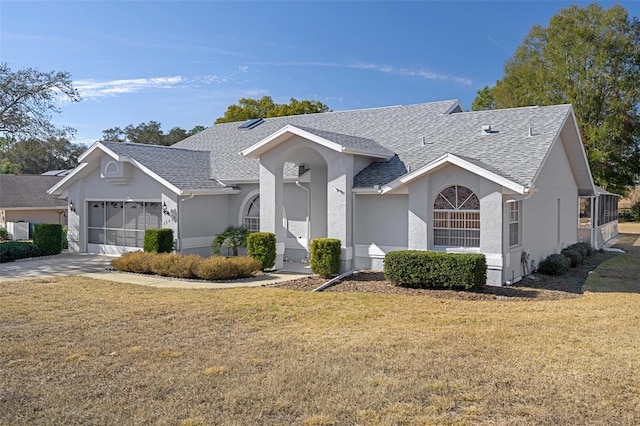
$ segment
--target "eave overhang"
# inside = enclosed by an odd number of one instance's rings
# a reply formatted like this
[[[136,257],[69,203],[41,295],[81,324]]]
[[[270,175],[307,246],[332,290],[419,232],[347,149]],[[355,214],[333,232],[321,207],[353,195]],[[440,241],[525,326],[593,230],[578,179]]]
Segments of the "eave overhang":
[[[484,178],[500,185],[518,194],[524,195],[529,193],[530,187],[519,184],[453,154],[446,154],[436,160],[412,172],[406,174],[381,187],[376,191],[381,194],[385,194],[397,190],[402,187],[421,177],[448,165],[455,165],[459,167]],[[357,191],[354,188],[354,192],[371,193],[370,189]]]

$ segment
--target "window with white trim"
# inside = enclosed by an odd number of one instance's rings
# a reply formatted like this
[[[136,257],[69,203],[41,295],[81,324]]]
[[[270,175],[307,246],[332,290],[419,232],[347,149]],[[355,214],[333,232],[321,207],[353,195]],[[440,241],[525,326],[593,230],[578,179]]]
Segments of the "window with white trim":
[[[510,247],[516,246],[520,244],[520,201],[516,201],[508,203],[509,209],[509,243]]]
[[[463,186],[453,185],[443,190],[438,194],[434,203],[433,216],[434,245],[438,246],[461,247],[480,247],[480,205],[478,197],[469,189]]]
[[[258,195],[247,204],[246,211],[244,217],[244,225],[249,231],[254,232],[260,232],[260,196]]]

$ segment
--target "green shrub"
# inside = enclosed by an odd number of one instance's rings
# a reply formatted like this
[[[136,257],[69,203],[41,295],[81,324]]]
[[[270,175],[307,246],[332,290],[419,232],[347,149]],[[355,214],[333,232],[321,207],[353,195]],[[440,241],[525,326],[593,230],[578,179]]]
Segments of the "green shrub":
[[[152,274],[152,264],[155,253],[138,251],[126,253],[115,259],[111,263],[112,267],[121,271],[139,273],[148,274]]]
[[[16,260],[28,258],[42,256],[42,250],[30,242],[7,241],[0,244],[0,263],[10,262]]]
[[[61,246],[62,250],[68,249],[68,238],[67,240],[68,233],[68,229],[65,227],[64,226],[62,230],[62,234],[61,239],[62,237]]]
[[[341,243],[340,239],[322,238],[316,238],[311,241],[310,254],[310,266],[313,273],[319,275],[324,278],[330,278],[338,274],[340,267]]]
[[[582,256],[584,260],[585,259],[590,256],[591,256],[594,250],[590,243],[584,242],[579,242],[573,244],[566,248],[568,249],[575,250],[579,252]]]
[[[33,225],[33,243],[41,250],[43,255],[53,255],[61,253],[62,249],[62,225],[58,224],[44,223],[38,223]]]
[[[10,235],[7,229],[3,227],[0,226],[0,241],[5,241],[10,239]]]
[[[247,254],[260,262],[262,270],[270,269],[274,266],[276,258],[276,239],[275,234],[268,232],[255,232],[247,235]]]
[[[173,230],[166,228],[157,228],[155,229],[149,229],[145,230],[143,245],[143,249],[145,252],[162,253],[170,253],[173,248]]]
[[[485,286],[487,277],[486,273],[487,269],[485,256],[481,254],[463,253],[448,253],[412,250],[388,252],[384,260],[384,272],[385,278],[396,285],[417,288],[451,288],[472,289]]]
[[[543,274],[548,275],[562,275],[568,272],[571,262],[569,258],[561,254],[552,254],[542,261],[538,267],[538,271]]]
[[[580,265],[583,261],[584,260],[582,254],[577,250],[570,248],[566,248],[561,251],[561,255],[562,255],[566,257],[570,260],[570,268],[574,268]]]

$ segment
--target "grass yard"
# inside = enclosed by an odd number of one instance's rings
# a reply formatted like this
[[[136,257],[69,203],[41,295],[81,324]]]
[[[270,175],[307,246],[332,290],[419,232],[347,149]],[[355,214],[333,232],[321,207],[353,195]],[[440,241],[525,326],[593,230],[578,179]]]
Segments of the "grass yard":
[[[365,293],[310,293],[271,288],[238,289],[221,291],[160,289],[71,277],[0,284],[0,424],[158,424],[165,425],[236,424],[366,425],[411,424],[501,425],[526,424],[640,424],[640,293],[596,292],[561,300],[466,300]],[[624,242],[633,246],[635,238]]]

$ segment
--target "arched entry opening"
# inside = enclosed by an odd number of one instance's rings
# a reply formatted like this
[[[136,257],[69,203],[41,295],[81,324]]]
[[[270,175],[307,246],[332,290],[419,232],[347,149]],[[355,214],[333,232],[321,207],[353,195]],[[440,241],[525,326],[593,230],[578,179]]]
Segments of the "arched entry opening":
[[[309,254],[310,241],[315,238],[327,237],[327,163],[321,154],[309,147],[295,147],[288,150],[283,157],[284,161],[283,165],[282,184],[284,242],[285,248],[284,259],[291,261],[303,261],[308,258]]]

